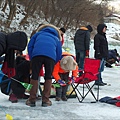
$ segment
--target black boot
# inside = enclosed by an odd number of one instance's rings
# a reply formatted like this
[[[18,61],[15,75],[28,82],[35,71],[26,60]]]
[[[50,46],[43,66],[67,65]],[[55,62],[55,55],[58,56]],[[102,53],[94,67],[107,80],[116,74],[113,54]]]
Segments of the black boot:
[[[64,101],[67,101],[66,93],[68,88],[68,85],[64,86],[62,88],[62,95],[61,99]]]
[[[62,93],[62,86],[58,87],[56,87],[56,96],[55,100],[58,101],[62,100],[61,99]]]

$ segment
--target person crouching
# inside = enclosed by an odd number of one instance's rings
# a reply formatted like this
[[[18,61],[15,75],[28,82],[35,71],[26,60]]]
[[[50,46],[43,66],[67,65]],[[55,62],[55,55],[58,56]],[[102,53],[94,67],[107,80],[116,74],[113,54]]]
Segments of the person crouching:
[[[60,101],[62,99],[63,101],[67,101],[66,94],[68,87],[70,83],[74,82],[75,78],[76,79],[78,72],[78,67],[76,62],[74,56],[68,53],[66,54],[67,53],[63,54],[65,53],[62,54],[62,58],[55,66],[53,72],[53,74],[52,74],[57,83],[61,84],[60,85],[60,87],[56,87],[56,96],[55,100],[58,101]],[[70,81],[69,79],[69,75],[70,71],[72,71],[72,76]]]

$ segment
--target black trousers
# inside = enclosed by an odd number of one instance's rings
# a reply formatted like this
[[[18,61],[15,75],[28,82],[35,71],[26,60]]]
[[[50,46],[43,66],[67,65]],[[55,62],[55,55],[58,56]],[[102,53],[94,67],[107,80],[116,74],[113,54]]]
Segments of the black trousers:
[[[32,77],[30,77],[34,80],[38,80],[39,75],[40,71],[40,70],[42,67],[42,65],[44,65],[45,71],[45,77],[44,75],[45,80],[52,79],[52,73],[54,68],[55,62],[54,60],[49,57],[43,56],[35,56],[37,57],[33,57],[32,62]]]

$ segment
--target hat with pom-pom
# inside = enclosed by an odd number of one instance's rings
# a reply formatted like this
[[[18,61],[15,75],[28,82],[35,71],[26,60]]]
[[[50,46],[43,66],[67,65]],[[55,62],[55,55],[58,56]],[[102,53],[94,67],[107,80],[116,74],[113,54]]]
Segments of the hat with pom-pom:
[[[77,64],[73,57],[71,56],[65,56],[61,59],[60,64],[61,68],[66,71],[72,71],[76,69]]]

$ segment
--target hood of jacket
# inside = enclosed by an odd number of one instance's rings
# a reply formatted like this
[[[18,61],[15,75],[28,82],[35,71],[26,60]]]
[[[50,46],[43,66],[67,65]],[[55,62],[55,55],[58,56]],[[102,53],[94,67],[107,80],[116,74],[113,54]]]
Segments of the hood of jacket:
[[[79,27],[81,28],[77,30],[77,34],[82,35],[86,33],[87,30],[88,32],[88,28],[84,27]]]
[[[46,25],[42,25],[38,28],[37,32],[38,32],[44,29],[45,31],[45,29],[48,30],[49,29],[50,31],[51,27],[55,29],[55,31],[52,30],[51,32],[54,32],[52,33],[56,35],[56,30],[58,35],[57,37],[61,40],[62,40],[60,31],[59,30],[57,27],[51,24],[44,24]]]
[[[80,30],[88,30],[88,28],[86,27],[80,27]]]
[[[7,50],[8,52],[10,48],[11,49],[22,51],[25,50],[27,43],[28,40],[27,37],[26,33],[22,31],[15,31],[17,32],[9,33],[7,36]]]
[[[103,30],[105,26],[106,28],[108,27],[104,24],[99,24],[97,27],[97,31],[99,34],[103,34]]]

